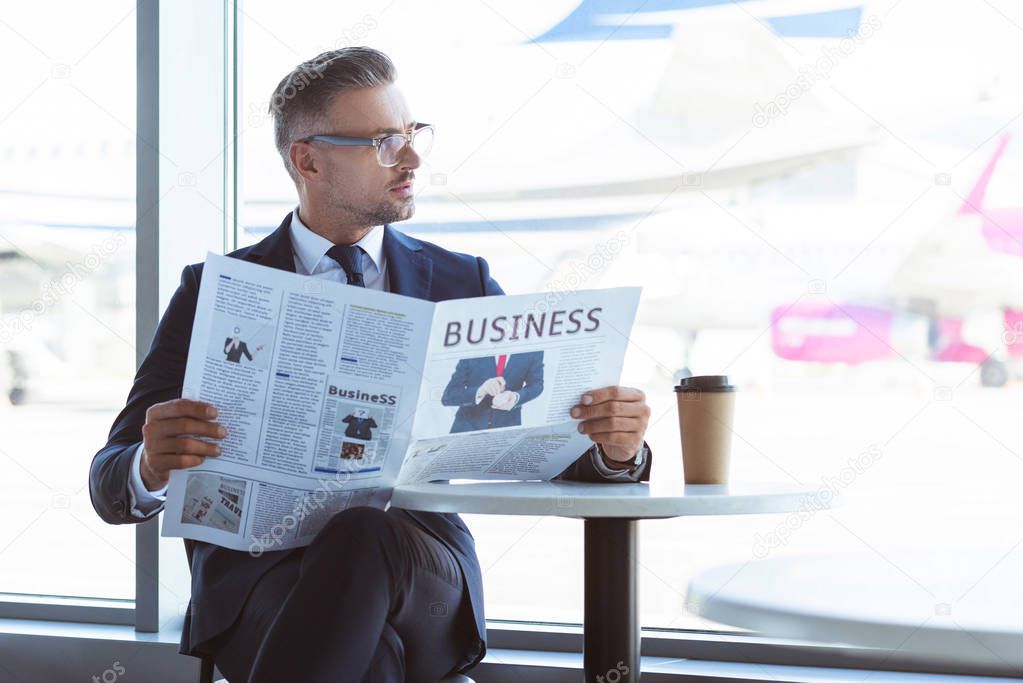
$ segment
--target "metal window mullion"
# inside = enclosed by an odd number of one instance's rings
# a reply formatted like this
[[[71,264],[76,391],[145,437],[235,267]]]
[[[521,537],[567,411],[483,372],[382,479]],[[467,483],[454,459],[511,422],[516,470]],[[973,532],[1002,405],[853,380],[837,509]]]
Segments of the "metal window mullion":
[[[224,173],[225,238],[224,254],[237,249],[241,238],[239,190],[241,186],[242,161],[241,148],[241,94],[242,82],[240,54],[241,46],[241,23],[239,19],[242,0],[224,0],[225,24],[224,43],[225,120],[224,140],[229,141],[230,149],[225,158]]]
[[[137,94],[136,185],[136,365],[141,365],[157,327],[159,316],[159,92],[159,0],[140,0],[137,7]],[[158,630],[159,596],[158,591],[159,540],[157,521],[153,520],[136,525],[135,630],[153,632]]]

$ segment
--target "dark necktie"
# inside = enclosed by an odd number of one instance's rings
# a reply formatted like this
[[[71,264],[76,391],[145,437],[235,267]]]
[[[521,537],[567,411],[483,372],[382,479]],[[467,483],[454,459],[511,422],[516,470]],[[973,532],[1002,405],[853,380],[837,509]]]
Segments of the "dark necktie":
[[[326,254],[340,265],[345,272],[347,277],[348,283],[354,286],[365,287],[365,283],[361,266],[361,258],[362,248],[354,245],[335,245],[328,250]]]

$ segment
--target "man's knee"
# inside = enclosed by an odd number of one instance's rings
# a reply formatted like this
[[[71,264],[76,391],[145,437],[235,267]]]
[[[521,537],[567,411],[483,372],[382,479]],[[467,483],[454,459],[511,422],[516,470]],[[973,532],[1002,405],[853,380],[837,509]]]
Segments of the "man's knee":
[[[314,540],[313,545],[328,548],[332,551],[341,552],[350,549],[364,558],[373,551],[391,552],[397,548],[396,520],[386,512],[377,508],[361,506],[350,508],[335,514],[320,531]]]

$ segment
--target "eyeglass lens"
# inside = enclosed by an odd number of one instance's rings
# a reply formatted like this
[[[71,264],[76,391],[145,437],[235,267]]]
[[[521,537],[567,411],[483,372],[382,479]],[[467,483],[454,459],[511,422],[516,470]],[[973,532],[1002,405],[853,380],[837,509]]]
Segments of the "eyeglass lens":
[[[398,163],[400,155],[406,143],[405,137],[401,135],[391,135],[382,140],[378,148],[380,164],[387,166],[392,166]],[[429,153],[433,143],[433,129],[428,126],[412,132],[412,147],[418,156],[423,157]]]

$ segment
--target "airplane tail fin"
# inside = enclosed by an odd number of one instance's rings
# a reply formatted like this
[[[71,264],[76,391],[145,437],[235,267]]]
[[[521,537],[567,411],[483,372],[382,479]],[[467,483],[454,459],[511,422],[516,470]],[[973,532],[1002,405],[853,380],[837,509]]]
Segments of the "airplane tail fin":
[[[660,78],[648,101],[640,106],[638,113],[641,124],[654,130],[659,137],[678,140],[695,145],[706,145],[709,140],[734,139],[736,133],[747,130],[755,113],[752,101],[768,106],[779,93],[784,93],[798,75],[779,45],[780,41],[749,17],[695,12],[673,28],[671,53]],[[729,60],[711,60],[706,56],[715,53],[732,55]],[[813,92],[808,92],[801,103],[803,107],[816,98]],[[783,122],[775,122],[776,129],[787,123],[782,113],[772,114]]]
[[[987,187],[993,175],[998,161],[1004,152],[1009,142],[1011,135],[1005,134],[1001,139],[997,149],[982,172],[976,184],[970,192],[960,209],[958,214],[976,214],[981,212],[983,208]]]

